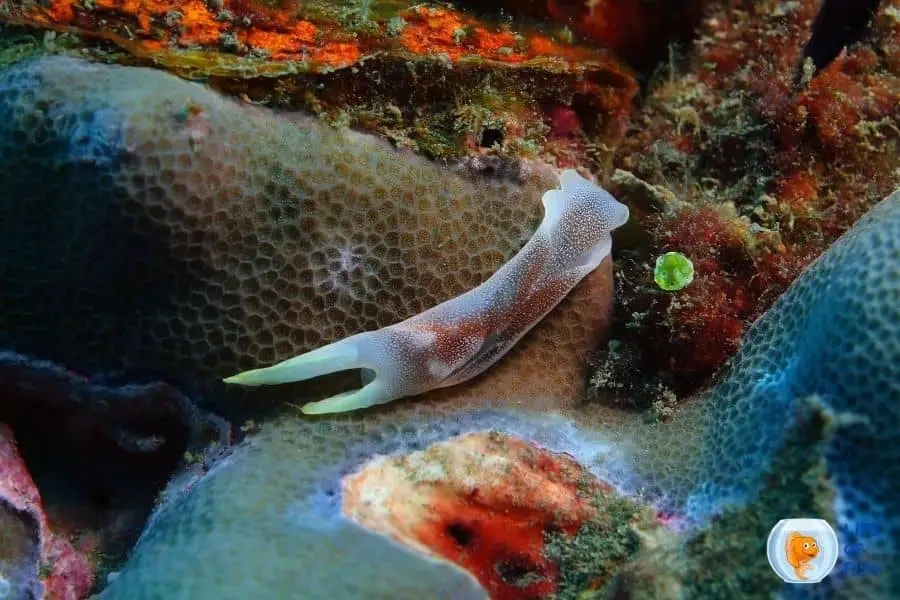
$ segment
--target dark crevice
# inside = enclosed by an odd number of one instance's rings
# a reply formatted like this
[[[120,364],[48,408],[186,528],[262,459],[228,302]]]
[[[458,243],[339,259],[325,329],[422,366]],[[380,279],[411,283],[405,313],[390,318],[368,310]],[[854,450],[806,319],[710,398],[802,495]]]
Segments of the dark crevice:
[[[466,525],[458,522],[450,523],[446,528],[447,532],[456,543],[461,546],[467,546],[471,544],[475,536],[474,531]]]

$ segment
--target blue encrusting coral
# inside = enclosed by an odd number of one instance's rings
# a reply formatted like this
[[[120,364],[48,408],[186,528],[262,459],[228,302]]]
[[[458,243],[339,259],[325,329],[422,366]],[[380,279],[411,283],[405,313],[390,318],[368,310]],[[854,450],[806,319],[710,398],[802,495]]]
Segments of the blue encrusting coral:
[[[689,518],[705,521],[731,503],[746,503],[758,496],[778,452],[799,424],[815,412],[823,417],[827,430],[823,444],[824,467],[834,493],[834,511],[844,552],[830,585],[848,588],[841,593],[853,598],[853,589],[867,597],[890,598],[900,590],[900,574],[896,569],[900,538],[900,398],[900,246],[900,192],[896,192],[877,205],[799,277],[767,313],[748,331],[726,379],[714,389],[706,409],[708,420],[694,476],[702,482],[689,496],[686,508]]]

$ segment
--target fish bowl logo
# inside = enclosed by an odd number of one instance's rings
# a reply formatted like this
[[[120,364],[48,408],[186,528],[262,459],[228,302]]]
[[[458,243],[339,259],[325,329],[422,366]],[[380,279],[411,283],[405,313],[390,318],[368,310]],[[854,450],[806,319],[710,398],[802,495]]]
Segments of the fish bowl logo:
[[[830,525],[822,519],[781,519],[771,531],[767,543],[767,554],[770,565],[777,575],[788,583],[806,584],[819,582],[832,572],[835,566],[839,553],[839,546],[836,534]]]

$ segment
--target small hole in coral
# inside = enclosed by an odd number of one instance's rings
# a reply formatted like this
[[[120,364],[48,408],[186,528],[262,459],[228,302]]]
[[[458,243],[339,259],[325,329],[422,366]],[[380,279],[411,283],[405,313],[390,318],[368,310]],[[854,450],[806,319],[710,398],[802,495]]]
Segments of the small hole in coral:
[[[466,546],[470,544],[474,537],[474,533],[467,525],[457,522],[447,525],[447,532],[459,546]]]
[[[580,124],[585,133],[589,134],[597,134],[602,118],[595,103],[595,99],[593,95],[583,94],[575,94],[572,99],[571,108],[577,117]]]
[[[503,133],[500,129],[486,128],[482,132],[480,144],[481,147],[489,148],[496,144],[502,144],[503,138]]]

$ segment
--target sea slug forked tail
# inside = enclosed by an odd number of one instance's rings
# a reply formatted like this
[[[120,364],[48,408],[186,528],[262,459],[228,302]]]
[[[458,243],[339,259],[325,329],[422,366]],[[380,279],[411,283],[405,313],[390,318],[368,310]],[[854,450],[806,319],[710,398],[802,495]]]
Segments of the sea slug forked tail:
[[[513,345],[562,300],[579,281],[596,268],[610,254],[612,242],[610,232],[628,221],[629,210],[603,189],[570,169],[560,175],[560,188],[547,191],[543,196],[544,216],[540,226],[519,253],[478,287],[401,322],[378,330],[360,333],[269,367],[247,371],[225,379],[226,383],[255,386],[296,382],[343,370],[362,369],[363,388],[304,405],[302,411],[308,415],[351,411],[461,383],[481,373],[507,353]]]

